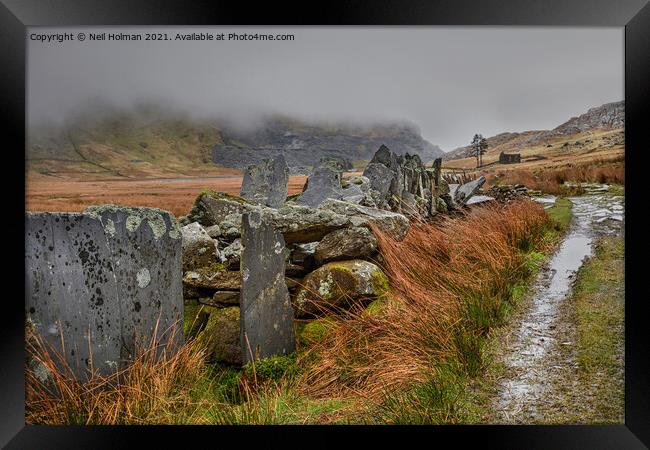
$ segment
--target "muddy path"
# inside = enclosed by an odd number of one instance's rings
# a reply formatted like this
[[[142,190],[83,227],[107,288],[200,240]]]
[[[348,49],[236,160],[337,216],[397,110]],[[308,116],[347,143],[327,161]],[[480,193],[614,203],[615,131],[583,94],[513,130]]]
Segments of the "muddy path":
[[[623,223],[624,197],[608,194],[606,186],[591,186],[585,196],[569,198],[573,203],[573,216],[571,225],[558,249],[540,272],[531,289],[530,302],[517,318],[499,361],[505,366],[505,376],[498,381],[497,394],[492,406],[496,423],[537,423],[546,421],[545,412],[546,406],[555,402],[560,394],[556,391],[558,377],[564,380],[571,380],[576,368],[571,351],[565,351],[574,345],[575,337],[574,328],[567,317],[565,304],[569,301],[576,272],[593,252],[593,244],[599,236],[621,234]],[[552,205],[552,199],[539,199],[546,206]]]

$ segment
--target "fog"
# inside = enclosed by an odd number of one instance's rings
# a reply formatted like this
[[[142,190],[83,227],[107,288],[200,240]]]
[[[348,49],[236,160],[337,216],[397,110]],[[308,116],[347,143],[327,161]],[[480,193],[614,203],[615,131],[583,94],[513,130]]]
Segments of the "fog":
[[[219,117],[241,126],[254,125],[264,114],[279,113],[306,120],[323,120],[365,124],[380,120],[407,120],[418,125],[424,138],[446,150],[468,144],[475,132],[490,136],[501,132],[552,128],[594,106],[623,99],[624,28],[506,27],[79,27],[57,28],[30,27],[28,33],[27,105],[30,128],[35,129],[47,122],[60,122],[81,111],[100,113],[107,107],[129,108],[142,101],[155,101],[200,117]],[[172,40],[177,33],[245,33],[294,34],[293,41],[90,41],[43,42],[29,39],[30,33],[106,33],[166,33]]]

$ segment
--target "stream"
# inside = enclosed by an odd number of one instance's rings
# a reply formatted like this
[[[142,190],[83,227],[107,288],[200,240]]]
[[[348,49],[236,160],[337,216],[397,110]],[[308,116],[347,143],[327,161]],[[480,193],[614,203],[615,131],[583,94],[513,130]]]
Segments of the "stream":
[[[550,353],[555,345],[573,345],[555,331],[561,321],[560,306],[570,296],[576,272],[592,253],[592,245],[599,236],[622,233],[624,216],[624,196],[610,194],[606,185],[583,185],[586,191],[585,195],[569,198],[573,203],[573,216],[571,224],[561,244],[532,286],[532,301],[513,337],[504,360],[510,376],[500,380],[496,407],[505,422],[523,423],[522,412],[535,419],[535,405],[546,402],[553,366],[548,363]],[[548,208],[554,204],[556,197],[549,196],[535,199]]]

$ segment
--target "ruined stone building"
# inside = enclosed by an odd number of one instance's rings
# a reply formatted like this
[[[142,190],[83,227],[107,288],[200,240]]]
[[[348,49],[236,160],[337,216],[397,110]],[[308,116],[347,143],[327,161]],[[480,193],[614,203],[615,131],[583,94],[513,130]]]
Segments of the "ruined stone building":
[[[502,164],[507,164],[520,163],[521,161],[521,157],[520,153],[516,153],[508,154],[501,152],[499,156],[499,163]]]

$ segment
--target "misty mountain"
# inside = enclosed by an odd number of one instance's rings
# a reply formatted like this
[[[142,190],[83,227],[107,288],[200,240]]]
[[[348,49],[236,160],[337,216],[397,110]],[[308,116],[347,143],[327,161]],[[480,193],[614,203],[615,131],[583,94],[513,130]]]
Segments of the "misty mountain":
[[[422,138],[419,128],[412,123],[404,122],[379,123],[370,125],[359,125],[339,123],[310,123],[282,116],[274,116],[267,119],[253,130],[241,131],[234,129],[222,129],[223,144],[216,144],[213,150],[213,161],[222,166],[243,169],[249,165],[280,153],[284,155],[293,173],[308,173],[315,164],[324,156],[336,157],[348,160],[352,163],[370,160],[380,146],[385,145],[400,154],[418,154],[426,163],[444,154],[441,149]]]
[[[43,174],[70,177],[80,175],[98,177],[163,177],[231,175],[264,158],[283,153],[294,173],[305,173],[324,156],[335,156],[352,161],[369,160],[382,143],[398,153],[418,153],[426,162],[442,154],[440,149],[422,138],[418,126],[407,122],[390,122],[365,125],[323,122],[308,122],[278,115],[252,119],[246,126],[224,119],[201,118],[153,104],[141,104],[131,109],[106,108],[102,104],[94,110],[79,114],[58,125],[31,127],[28,134],[27,168]]]
[[[624,128],[625,112],[624,101],[604,104],[600,106],[591,108],[585,113],[579,116],[571,118],[551,130],[535,130],[520,132],[506,132],[487,138],[489,149],[499,147],[499,151],[515,151],[522,147],[574,135],[580,133],[598,130],[611,130]],[[451,150],[443,155],[444,160],[462,159],[471,156],[471,149],[469,145]]]

